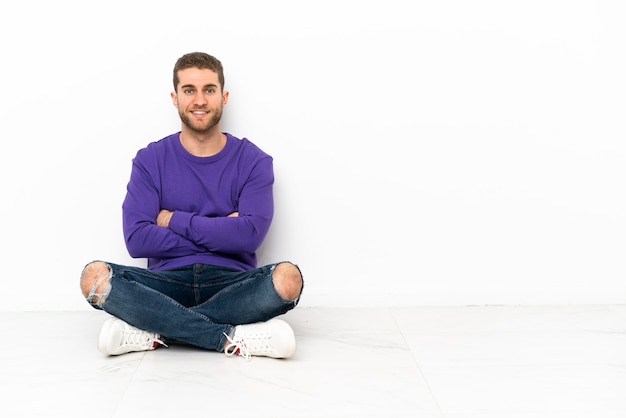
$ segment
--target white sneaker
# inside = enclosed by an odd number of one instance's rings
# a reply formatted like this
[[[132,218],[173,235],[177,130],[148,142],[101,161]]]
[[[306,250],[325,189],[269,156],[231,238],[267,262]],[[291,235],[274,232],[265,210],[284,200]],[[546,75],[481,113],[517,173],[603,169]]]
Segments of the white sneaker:
[[[291,328],[285,321],[278,319],[270,319],[269,321],[250,324],[239,325],[235,327],[234,336],[231,338],[225,334],[229,342],[225,349],[226,356],[230,356],[238,354],[250,361],[251,356],[263,356],[275,358],[286,358],[291,356],[296,350],[296,344],[294,332]]]
[[[118,355],[136,351],[143,351],[154,350],[159,344],[166,345],[160,338],[159,334],[141,330],[132,326],[118,318],[110,318],[104,323],[99,336],[98,347],[99,351],[106,355]]]

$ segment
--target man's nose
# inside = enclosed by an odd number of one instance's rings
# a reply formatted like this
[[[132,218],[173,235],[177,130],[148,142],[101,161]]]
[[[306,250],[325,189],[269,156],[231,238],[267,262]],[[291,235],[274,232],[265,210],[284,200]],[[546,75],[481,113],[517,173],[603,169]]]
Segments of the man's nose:
[[[197,92],[194,97],[194,103],[197,104],[203,104],[207,102],[205,97],[204,96],[203,92]]]

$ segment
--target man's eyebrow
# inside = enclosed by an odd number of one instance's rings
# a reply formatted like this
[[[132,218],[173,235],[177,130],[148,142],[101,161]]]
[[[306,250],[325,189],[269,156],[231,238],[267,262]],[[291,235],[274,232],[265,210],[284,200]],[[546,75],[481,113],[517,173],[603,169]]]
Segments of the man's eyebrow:
[[[196,88],[196,86],[191,84],[184,84],[186,85],[181,85],[180,88]],[[206,84],[208,85],[204,85],[203,88],[211,87],[215,87],[216,89],[217,85],[215,84]]]

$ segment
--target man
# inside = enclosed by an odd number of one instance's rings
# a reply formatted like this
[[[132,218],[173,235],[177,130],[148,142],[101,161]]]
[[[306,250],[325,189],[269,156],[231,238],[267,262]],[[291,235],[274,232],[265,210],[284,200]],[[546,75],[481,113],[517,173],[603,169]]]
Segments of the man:
[[[221,131],[220,120],[229,95],[224,89],[223,67],[219,60],[205,53],[196,52],[184,55],[176,61],[173,73],[174,90],[170,95],[181,119],[181,131],[154,142],[139,151],[134,159],[123,207],[123,228],[126,245],[131,257],[148,258],[148,269],[99,261],[90,262],[82,272],[80,284],[83,295],[94,308],[104,310],[113,316],[104,323],[98,341],[98,349],[109,356],[151,349],[177,341],[206,349],[244,356],[247,360],[254,355],[282,358],[291,357],[296,347],[294,332],[286,322],[275,317],[293,309],[299,301],[303,285],[302,274],[295,264],[284,262],[258,267],[255,252],[266,237],[273,215],[273,159],[246,139],[240,139]]]

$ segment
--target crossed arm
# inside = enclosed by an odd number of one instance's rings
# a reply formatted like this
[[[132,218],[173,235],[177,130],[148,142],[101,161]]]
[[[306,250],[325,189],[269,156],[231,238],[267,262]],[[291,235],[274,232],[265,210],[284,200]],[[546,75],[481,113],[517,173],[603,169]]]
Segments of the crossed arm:
[[[157,216],[156,222],[157,226],[165,228],[169,228],[169,222],[173,214],[173,211],[165,210],[167,209],[162,209]],[[238,212],[234,212],[228,215],[226,216],[228,217],[238,217],[239,213]]]

